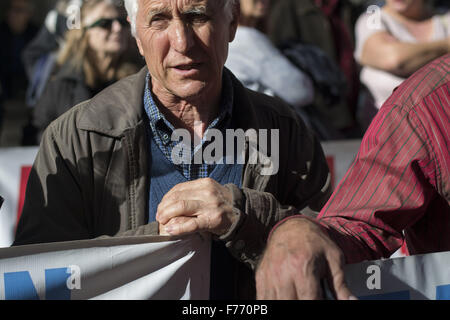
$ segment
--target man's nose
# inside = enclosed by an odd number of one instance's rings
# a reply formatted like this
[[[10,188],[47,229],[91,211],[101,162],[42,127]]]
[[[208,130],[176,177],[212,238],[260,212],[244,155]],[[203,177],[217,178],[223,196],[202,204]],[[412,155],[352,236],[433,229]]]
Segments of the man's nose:
[[[179,20],[175,20],[172,24],[171,29],[169,32],[171,47],[175,50],[180,53],[184,53],[188,52],[191,47],[193,46],[194,42],[194,32],[190,26],[186,25],[183,21]]]

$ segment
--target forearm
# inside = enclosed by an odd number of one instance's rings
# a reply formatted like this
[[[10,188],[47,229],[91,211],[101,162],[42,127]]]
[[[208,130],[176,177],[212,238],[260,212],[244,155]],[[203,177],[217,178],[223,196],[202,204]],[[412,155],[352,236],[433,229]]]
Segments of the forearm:
[[[433,162],[432,153],[425,141],[430,141],[417,120],[426,121],[426,114],[420,114],[421,118],[415,113],[405,113],[400,109],[387,107],[380,110],[364,138],[356,159],[330,199],[319,215],[318,219],[345,253],[347,263],[390,256],[403,244],[403,231],[417,222],[426,214],[428,205],[433,196],[433,190],[421,179],[422,174],[434,176],[423,164],[429,164]]]
[[[271,230],[277,223],[287,217],[299,212],[292,206],[282,206],[275,198],[272,194],[248,189],[240,189],[234,185],[225,186],[233,193],[233,202],[234,210],[239,211],[239,219],[232,227],[227,234],[224,235],[219,239],[225,242],[230,251],[236,258],[250,266],[251,268],[255,268],[260,257],[266,245],[266,241]]]
[[[323,219],[317,220],[330,237],[340,248],[344,254],[346,263],[350,264],[368,260],[376,260],[382,258],[389,258],[393,252],[397,250],[403,243],[403,238],[401,233],[390,233],[370,225],[366,223],[345,218],[335,218],[331,219]]]
[[[384,257],[390,257],[390,251],[385,248],[381,234],[385,235],[381,230],[375,231],[377,229],[366,224],[355,221],[353,222],[343,218],[323,219],[319,220],[308,217],[304,215],[293,215],[279,222],[272,230],[268,238],[270,240],[273,233],[287,221],[295,219],[306,219],[314,223],[321,228],[322,232],[326,233],[342,251],[345,257],[346,264],[350,264],[368,260],[375,260]],[[392,237],[391,246],[400,247],[403,240],[400,234],[398,237]],[[379,239],[377,236],[379,233]]]
[[[369,66],[386,71],[401,77],[407,77],[432,60],[449,52],[450,44],[450,39],[446,39],[442,40],[425,43],[410,43],[399,41],[391,36],[386,34],[377,34],[368,40],[364,48],[361,58],[361,64]]]
[[[450,44],[450,39],[445,39],[443,40],[420,44],[416,44],[400,42],[393,44],[393,49],[397,52],[396,59],[397,59],[394,73],[401,76],[408,77],[427,63],[449,52]]]

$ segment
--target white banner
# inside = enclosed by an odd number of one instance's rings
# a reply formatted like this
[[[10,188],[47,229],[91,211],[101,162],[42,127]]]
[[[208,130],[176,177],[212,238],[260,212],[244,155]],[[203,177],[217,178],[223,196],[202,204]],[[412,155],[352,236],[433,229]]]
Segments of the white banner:
[[[353,294],[360,299],[369,300],[450,300],[450,252],[445,252],[441,253],[436,253],[368,262],[346,266],[345,270],[346,280],[349,287]]]
[[[138,237],[120,238],[37,245],[0,249],[0,300],[84,300],[88,299],[99,300],[160,300],[164,299],[177,300],[209,300],[210,272],[210,238],[197,235],[171,240],[167,237]]]
[[[14,239],[14,234],[19,214],[24,199],[26,183],[28,179],[28,175],[37,153],[38,148],[0,148],[0,194],[4,199],[4,203],[0,210],[0,248],[5,247],[9,247],[12,243]]]
[[[140,237],[120,238],[37,245],[0,249],[0,299],[15,300],[19,299],[76,300],[92,299],[125,300],[161,299],[176,300],[207,300],[209,296],[211,239],[198,234],[176,239],[165,237]],[[450,299],[450,252],[445,252],[409,257],[366,262],[345,267],[346,281],[352,293],[361,299],[401,300]]]

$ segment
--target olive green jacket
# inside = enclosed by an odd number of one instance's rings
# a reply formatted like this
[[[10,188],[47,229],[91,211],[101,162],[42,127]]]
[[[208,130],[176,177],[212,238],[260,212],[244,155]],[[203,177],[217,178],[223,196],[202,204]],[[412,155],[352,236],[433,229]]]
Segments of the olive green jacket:
[[[73,108],[52,123],[44,133],[40,148],[29,178],[23,212],[18,226],[14,245],[69,241],[109,236],[158,235],[158,223],[146,224],[149,200],[149,176],[148,165],[149,151],[145,123],[148,119],[143,106],[144,84],[148,70],[144,68],[137,74],[122,80],[106,89],[92,99]],[[234,91],[234,112],[238,112],[237,128],[248,129],[280,129],[279,149],[280,169],[276,175],[264,176],[260,174],[262,165],[244,164],[241,189],[234,185],[226,185],[232,191],[234,209],[240,216],[229,232],[217,241],[224,241],[236,260],[237,268],[245,269],[247,281],[252,277],[251,268],[241,268],[246,264],[254,269],[264,248],[267,237],[273,226],[280,220],[301,210],[305,212],[319,211],[330,195],[329,171],[320,144],[290,108],[280,101],[245,89],[232,75]],[[251,298],[252,290],[244,289],[236,297]]]

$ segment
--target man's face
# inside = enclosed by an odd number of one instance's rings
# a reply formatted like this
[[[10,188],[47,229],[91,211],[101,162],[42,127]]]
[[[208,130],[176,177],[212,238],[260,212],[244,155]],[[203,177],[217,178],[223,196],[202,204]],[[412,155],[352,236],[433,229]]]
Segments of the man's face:
[[[209,98],[209,94],[216,92],[221,89],[222,72],[228,53],[228,45],[234,38],[237,26],[237,17],[231,18],[225,13],[222,0],[139,0],[139,8],[136,23],[136,36],[140,53],[144,56],[152,78],[153,92],[161,92],[167,95],[183,99],[196,98]]]

